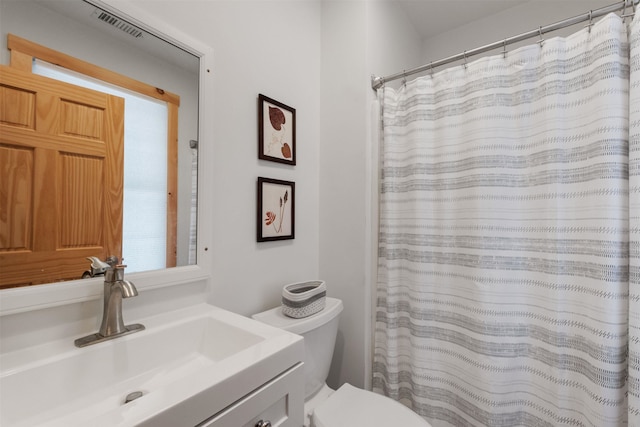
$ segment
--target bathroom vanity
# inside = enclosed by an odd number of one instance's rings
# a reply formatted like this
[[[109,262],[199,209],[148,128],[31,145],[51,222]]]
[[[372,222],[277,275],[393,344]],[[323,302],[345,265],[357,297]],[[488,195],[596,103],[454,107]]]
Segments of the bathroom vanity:
[[[304,388],[303,367],[304,349],[301,337],[210,305],[204,303],[136,320],[146,326],[144,331],[78,349],[70,339],[47,342],[0,355],[0,425],[7,427],[44,426],[141,426],[154,427],[195,426],[220,427],[259,426],[301,426],[303,421]]]

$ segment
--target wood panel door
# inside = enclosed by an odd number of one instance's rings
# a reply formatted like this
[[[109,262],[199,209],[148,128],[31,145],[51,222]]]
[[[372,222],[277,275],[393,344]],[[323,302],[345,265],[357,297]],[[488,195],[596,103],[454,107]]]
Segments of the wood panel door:
[[[12,67],[0,66],[0,288],[29,285],[81,278],[82,273],[89,268],[88,255],[103,259],[110,255],[122,256],[123,178],[124,154],[124,99],[40,76]]]

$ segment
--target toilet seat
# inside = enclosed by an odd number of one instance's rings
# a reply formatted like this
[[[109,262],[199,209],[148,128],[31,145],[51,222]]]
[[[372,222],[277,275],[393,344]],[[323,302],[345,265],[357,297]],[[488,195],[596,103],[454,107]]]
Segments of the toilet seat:
[[[315,408],[312,417],[312,427],[352,427],[357,426],[380,427],[398,426],[407,427],[427,427],[431,425],[408,408],[398,402],[384,396],[368,391],[356,388],[348,384],[344,384],[322,403]]]

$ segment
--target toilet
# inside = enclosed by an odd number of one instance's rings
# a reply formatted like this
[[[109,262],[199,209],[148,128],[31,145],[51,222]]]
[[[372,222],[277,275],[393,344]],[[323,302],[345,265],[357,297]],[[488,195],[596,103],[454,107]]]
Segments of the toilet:
[[[379,427],[397,426],[410,427],[430,427],[429,423],[405,406],[387,397],[346,384],[334,391],[327,386],[325,381],[328,375],[337,335],[339,316],[343,309],[342,300],[327,297],[324,309],[317,313],[303,318],[291,318],[283,314],[281,306],[253,315],[253,319],[288,331],[304,337],[305,353],[304,367],[305,383],[305,427],[348,427],[358,426]]]

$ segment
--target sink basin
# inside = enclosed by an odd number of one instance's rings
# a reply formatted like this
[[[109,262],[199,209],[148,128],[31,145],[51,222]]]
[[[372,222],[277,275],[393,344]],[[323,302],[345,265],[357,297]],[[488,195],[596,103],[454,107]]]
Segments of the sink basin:
[[[195,425],[229,405],[242,396],[303,359],[302,338],[207,304],[200,305],[139,320],[147,328],[140,332],[83,348],[75,348],[73,339],[45,344],[0,356],[0,426],[99,426],[170,425],[158,420],[175,419],[182,425]],[[127,396],[135,392],[135,400],[126,402]]]

